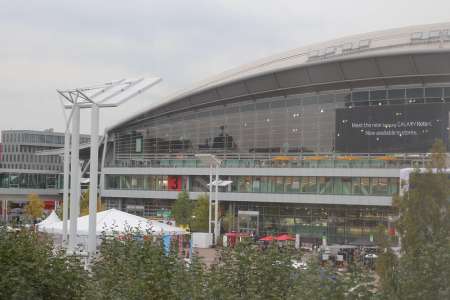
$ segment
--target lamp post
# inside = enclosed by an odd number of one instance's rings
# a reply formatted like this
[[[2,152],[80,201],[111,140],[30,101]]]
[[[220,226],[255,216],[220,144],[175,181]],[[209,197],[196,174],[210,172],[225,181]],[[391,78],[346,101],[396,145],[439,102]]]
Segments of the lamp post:
[[[194,156],[209,165],[209,175],[210,181],[208,185],[209,187],[209,222],[208,231],[211,235],[212,211],[212,187],[215,186],[214,209],[215,213],[214,218],[214,245],[217,245],[217,242],[220,235],[220,228],[218,220],[219,210],[219,201],[218,190],[219,186],[227,186],[233,182],[229,181],[223,181],[219,180],[219,168],[222,162],[217,157],[211,154],[197,154]],[[215,172],[215,180],[213,180],[213,168]]]
[[[70,178],[71,182],[70,203],[70,231],[67,252],[72,254],[75,250],[77,235],[77,219],[79,215],[80,185],[79,149],[80,131],[80,109],[91,109],[91,138],[90,157],[89,218],[88,251],[91,256],[96,253],[97,240],[96,231],[97,196],[98,194],[98,159],[99,137],[99,109],[109,107],[117,107],[143,92],[161,81],[161,78],[155,77],[151,78],[123,79],[92,86],[85,87],[66,90],[57,90],[67,103],[62,107],[72,110],[71,115],[72,127],[71,146],[69,142],[69,127],[67,123],[64,154],[65,161],[64,170],[63,224],[63,229],[64,241],[67,230],[67,214],[68,188],[69,168],[68,162],[69,150],[69,146],[71,147],[70,160]],[[108,141],[104,141],[105,148]]]

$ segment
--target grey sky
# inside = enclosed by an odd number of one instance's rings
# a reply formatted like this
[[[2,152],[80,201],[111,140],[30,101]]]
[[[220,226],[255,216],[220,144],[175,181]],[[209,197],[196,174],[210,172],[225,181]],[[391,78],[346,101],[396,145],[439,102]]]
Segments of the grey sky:
[[[102,128],[140,110],[148,104],[204,78],[262,57],[313,43],[353,34],[418,24],[443,22],[450,21],[450,1],[446,0],[349,0],[345,1],[327,0],[294,0],[290,1],[278,0],[205,1],[169,0],[162,1],[140,0],[121,1],[111,0],[94,1],[90,0],[0,0],[0,129],[38,129],[53,128],[62,131],[64,123],[55,89],[74,87],[126,77],[133,77],[141,75],[158,75],[165,81],[143,95],[134,99],[120,109],[102,111]],[[87,114],[83,113],[82,131],[87,133],[89,126]]]

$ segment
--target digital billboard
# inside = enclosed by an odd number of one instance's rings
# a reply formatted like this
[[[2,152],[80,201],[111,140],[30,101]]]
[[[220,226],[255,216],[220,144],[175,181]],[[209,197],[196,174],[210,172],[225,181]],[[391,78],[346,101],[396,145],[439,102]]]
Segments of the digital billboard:
[[[435,103],[431,104],[425,104],[366,106],[336,109],[336,125],[335,148],[337,152],[358,153],[391,153],[395,152],[402,153],[428,152],[436,139],[442,139],[447,145],[448,137],[448,133],[449,105],[444,103]]]

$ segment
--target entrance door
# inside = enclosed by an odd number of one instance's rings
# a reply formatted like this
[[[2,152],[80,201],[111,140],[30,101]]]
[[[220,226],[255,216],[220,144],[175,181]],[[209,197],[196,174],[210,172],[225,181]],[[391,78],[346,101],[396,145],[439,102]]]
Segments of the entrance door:
[[[259,235],[259,211],[238,211],[238,232],[246,233],[250,234]]]

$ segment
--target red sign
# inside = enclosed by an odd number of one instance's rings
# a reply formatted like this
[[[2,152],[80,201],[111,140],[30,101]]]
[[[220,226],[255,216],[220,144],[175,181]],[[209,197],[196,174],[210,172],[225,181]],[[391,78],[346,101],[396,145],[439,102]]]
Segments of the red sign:
[[[168,176],[168,190],[171,191],[181,191],[182,187],[182,177],[180,176]]]
[[[44,209],[49,210],[54,210],[55,208],[55,200],[45,200],[44,203]]]

